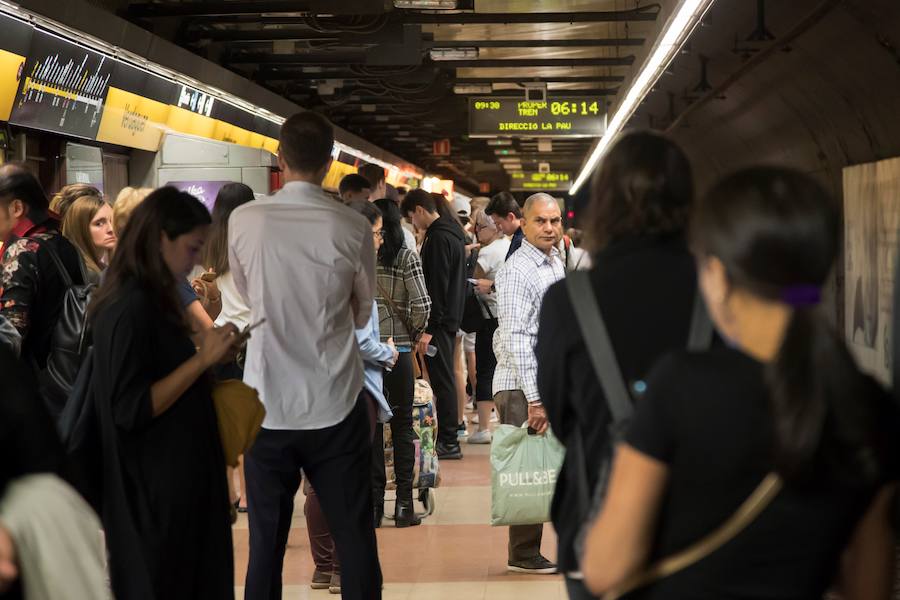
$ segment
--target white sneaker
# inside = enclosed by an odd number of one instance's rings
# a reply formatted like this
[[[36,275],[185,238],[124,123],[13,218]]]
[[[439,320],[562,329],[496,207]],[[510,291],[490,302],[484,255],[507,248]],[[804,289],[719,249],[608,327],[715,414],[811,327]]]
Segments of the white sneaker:
[[[468,444],[490,444],[492,441],[492,433],[488,429],[483,431],[479,431],[472,434],[468,438]]]

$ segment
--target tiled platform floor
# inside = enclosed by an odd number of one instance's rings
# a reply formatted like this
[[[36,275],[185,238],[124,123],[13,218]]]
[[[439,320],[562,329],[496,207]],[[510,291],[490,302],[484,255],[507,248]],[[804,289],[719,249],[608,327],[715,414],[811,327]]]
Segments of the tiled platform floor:
[[[490,489],[489,446],[462,444],[465,459],[461,461],[443,461],[441,465],[443,481],[436,493],[436,511],[421,526],[399,530],[393,528],[389,519],[377,533],[385,586],[383,599],[392,600],[427,598],[431,600],[521,600],[524,596],[537,600],[561,600],[566,597],[561,577],[513,574],[506,571],[507,529],[490,527]],[[284,568],[285,600],[337,598],[326,591],[313,591],[308,585],[313,569],[302,509],[303,497],[298,495]],[[236,581],[242,587],[245,578],[248,550],[248,534],[246,516],[242,514],[234,530]],[[555,556],[555,537],[551,526],[545,524],[543,554],[552,560]],[[243,588],[237,587],[236,598],[243,598]],[[389,501],[385,512],[392,512],[392,505]]]

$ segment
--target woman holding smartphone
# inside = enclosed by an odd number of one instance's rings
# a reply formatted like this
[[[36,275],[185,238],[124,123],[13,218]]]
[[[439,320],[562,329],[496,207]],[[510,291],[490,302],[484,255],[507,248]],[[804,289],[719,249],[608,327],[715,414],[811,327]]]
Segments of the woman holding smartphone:
[[[177,282],[184,279],[199,259],[210,222],[209,212],[195,197],[167,186],[150,194],[130,218],[104,280],[89,308],[94,340],[91,388],[100,418],[103,443],[102,518],[108,544],[113,592],[117,598],[216,599],[233,597],[233,554],[224,459],[211,392],[211,368],[232,356],[242,337],[232,323],[192,335],[178,295]]]

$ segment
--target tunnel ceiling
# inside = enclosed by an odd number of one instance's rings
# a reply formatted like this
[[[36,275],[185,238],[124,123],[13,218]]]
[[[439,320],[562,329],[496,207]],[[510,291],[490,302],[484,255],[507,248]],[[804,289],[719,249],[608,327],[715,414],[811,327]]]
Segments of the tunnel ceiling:
[[[212,2],[119,2],[119,14],[145,28],[226,67],[304,106],[328,116],[333,122],[413,162],[475,190],[479,181],[491,181],[495,189],[506,186],[507,178],[494,149],[483,139],[468,138],[468,95],[453,93],[457,84],[493,86],[492,94],[524,97],[524,82],[546,82],[549,95],[613,97],[635,62],[635,54],[652,43],[657,28],[660,5],[629,0],[523,0],[457,0],[457,10],[429,10],[397,8],[392,0],[232,0]],[[577,172],[595,140],[588,138],[555,139],[550,153],[540,153],[535,139],[517,139],[509,150],[522,159],[524,168],[537,170],[537,162],[549,162],[553,171]],[[431,50],[436,48],[469,49],[470,57],[452,60],[433,60]],[[449,157],[432,157],[432,141],[449,138],[452,150]]]
[[[842,167],[900,155],[900,120],[897,109],[900,98],[900,3],[896,0],[717,0],[694,35],[632,119],[631,126],[656,128],[668,132],[684,146],[694,163],[701,189],[726,172],[752,164],[767,163],[794,167],[817,176],[840,196]]]

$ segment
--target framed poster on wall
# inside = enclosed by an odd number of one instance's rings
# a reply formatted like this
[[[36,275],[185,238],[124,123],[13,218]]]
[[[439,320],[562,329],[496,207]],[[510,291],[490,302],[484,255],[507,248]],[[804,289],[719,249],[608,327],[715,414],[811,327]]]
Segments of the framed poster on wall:
[[[900,157],[877,162],[848,167],[843,170],[843,182],[845,229],[844,233],[845,255],[844,262],[845,338],[860,366],[884,383],[889,384],[891,379],[892,349],[893,292],[895,267],[900,239]]]

